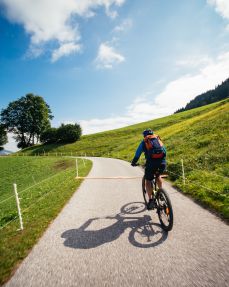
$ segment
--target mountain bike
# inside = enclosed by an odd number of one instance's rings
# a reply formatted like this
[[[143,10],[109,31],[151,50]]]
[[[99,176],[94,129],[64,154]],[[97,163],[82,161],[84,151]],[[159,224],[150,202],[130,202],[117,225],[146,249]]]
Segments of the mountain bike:
[[[173,211],[171,202],[168,193],[163,189],[158,189],[156,181],[156,179],[158,175],[154,173],[154,177],[151,182],[152,190],[153,197],[155,202],[155,208],[157,212],[161,226],[165,231],[171,231],[173,226]],[[142,188],[143,196],[146,207],[148,206],[148,202],[147,198],[148,196],[147,192],[145,188],[145,176],[143,176],[142,181]]]

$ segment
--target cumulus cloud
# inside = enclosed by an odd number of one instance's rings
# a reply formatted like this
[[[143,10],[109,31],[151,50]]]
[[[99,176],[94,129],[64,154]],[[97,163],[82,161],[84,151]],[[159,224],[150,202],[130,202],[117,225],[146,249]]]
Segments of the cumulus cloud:
[[[113,32],[117,33],[120,32],[124,32],[128,30],[132,27],[133,23],[131,19],[129,18],[124,20],[123,20],[120,25],[117,25],[113,30]]]
[[[52,54],[52,62],[54,62],[56,61],[63,56],[65,56],[73,53],[76,52],[80,51],[81,47],[79,44],[70,43],[66,43],[62,45],[58,48],[59,49],[54,50]]]
[[[117,64],[121,63],[125,61],[125,57],[119,53],[108,43],[102,43],[99,47],[98,53],[95,61],[97,68],[111,69],[116,64]]]
[[[61,0],[38,0],[40,1],[32,0],[0,0],[0,4],[4,5],[6,15],[10,21],[22,24],[25,30],[31,37],[31,51],[29,52],[37,51],[34,47],[40,47],[50,41],[56,41],[59,48],[58,54],[63,56],[71,53],[62,52],[68,47],[76,45],[74,49],[72,47],[71,52],[79,51],[80,32],[77,25],[75,25],[75,21],[72,21],[74,16],[83,17],[92,17],[96,14],[96,9],[100,7],[104,7],[106,14],[110,17],[114,18],[117,14],[116,8],[122,5],[126,0],[86,0],[82,1],[76,0],[67,0],[69,1]],[[56,53],[52,56],[55,58]],[[39,55],[35,53],[34,56]],[[70,51],[69,47],[68,51]]]
[[[121,116],[114,116],[101,119],[81,120],[80,123],[82,126],[84,134],[88,134],[127,126],[131,124],[137,123],[165,116],[173,113],[178,109],[184,106],[196,96],[208,90],[213,89],[224,80],[229,77],[229,52],[220,55],[215,59],[208,60],[195,74],[188,74],[168,83],[162,91],[152,99],[152,93],[150,92],[142,96],[136,98],[126,109],[126,113]]]
[[[229,20],[229,1],[227,0],[207,0],[207,3],[215,7],[216,11],[224,18]]]

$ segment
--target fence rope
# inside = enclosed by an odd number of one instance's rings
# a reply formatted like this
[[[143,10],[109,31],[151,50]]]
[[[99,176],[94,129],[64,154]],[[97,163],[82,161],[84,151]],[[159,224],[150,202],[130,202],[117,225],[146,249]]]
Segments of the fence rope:
[[[199,169],[197,168],[193,168],[187,165],[186,166],[185,165],[186,169],[194,170],[203,172],[212,174],[219,177],[223,178],[227,180],[229,180],[229,177],[227,176],[223,176],[216,173],[208,170],[204,170],[200,168]],[[176,162],[168,161],[167,160],[168,164],[180,164],[180,162]]]
[[[204,188],[209,191],[219,194],[219,191],[218,191],[211,189],[210,188],[200,184],[197,184],[192,181],[186,177],[185,176],[186,181],[188,181],[187,185],[188,183],[189,185],[192,184],[196,186]],[[168,171],[169,173],[173,173],[172,174],[181,176],[181,173],[180,175],[173,172],[169,170]],[[225,196],[227,195],[221,194],[219,195]]]
[[[109,177],[81,177],[77,176],[79,177],[75,177],[75,179],[138,179],[143,177],[141,176],[133,176],[131,177],[125,176]]]
[[[187,167],[187,169],[194,170],[206,173],[209,173],[219,177],[223,178],[227,180],[229,180],[229,177],[220,175],[215,173],[208,170],[204,170],[195,168]]]
[[[1,230],[8,225],[14,221],[19,217],[17,216],[11,220],[4,225],[0,227],[0,231]]]
[[[192,184],[196,186],[204,188],[209,191],[216,193],[221,196],[226,196],[226,194],[220,194],[219,191],[213,190],[207,187],[200,184],[193,183],[193,181],[190,181],[190,180],[186,178],[190,185],[191,184]]]
[[[34,185],[30,186],[23,190],[17,193],[19,194],[19,195],[40,184],[58,175],[62,172],[64,171],[62,171],[60,172],[55,174],[36,183]],[[0,202],[0,204],[1,204],[6,201],[7,201],[12,198],[15,198],[15,196],[13,195],[9,197]]]
[[[52,190],[46,193],[42,196],[40,197],[33,203],[27,207],[21,210],[22,213],[26,212],[28,210],[33,206],[37,204],[37,202],[41,201],[44,198],[55,190],[55,188],[52,189]],[[0,231],[1,230],[8,225],[14,221],[18,218],[18,214],[17,216],[8,222],[4,225],[0,227]],[[65,182],[71,178],[71,177],[74,178],[74,177],[75,176],[71,175],[65,179],[62,183],[67,183]]]
[[[47,192],[36,200],[36,201],[27,207],[23,209],[22,208],[22,213],[26,212],[28,210],[38,202],[40,201],[48,195],[52,193],[55,189],[54,187],[53,189],[52,189],[48,192]],[[72,177],[73,179],[73,175],[71,175],[68,177],[63,181],[62,180],[62,185],[68,180]]]

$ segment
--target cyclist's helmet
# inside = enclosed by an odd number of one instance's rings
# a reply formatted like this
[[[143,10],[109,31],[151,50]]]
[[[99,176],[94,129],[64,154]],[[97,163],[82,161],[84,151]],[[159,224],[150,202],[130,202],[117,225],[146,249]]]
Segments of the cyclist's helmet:
[[[143,131],[143,136],[146,137],[148,135],[153,135],[153,131],[149,128]]]

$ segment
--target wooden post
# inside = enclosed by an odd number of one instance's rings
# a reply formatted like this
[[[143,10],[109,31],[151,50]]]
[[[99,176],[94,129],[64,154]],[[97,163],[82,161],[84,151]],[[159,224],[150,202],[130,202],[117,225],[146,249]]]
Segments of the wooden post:
[[[23,230],[23,224],[21,212],[20,206],[20,202],[18,197],[17,186],[16,184],[13,184],[14,190],[16,201],[18,213],[20,224],[20,229]]]

